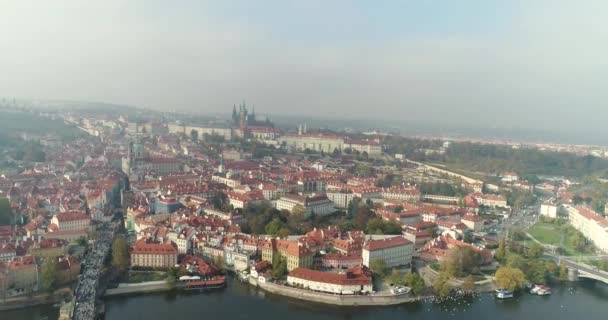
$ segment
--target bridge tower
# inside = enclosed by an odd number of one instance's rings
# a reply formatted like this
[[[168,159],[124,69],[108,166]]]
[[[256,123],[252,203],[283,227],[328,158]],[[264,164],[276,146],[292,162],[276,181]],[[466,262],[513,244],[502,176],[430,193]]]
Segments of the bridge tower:
[[[571,281],[578,281],[578,269],[573,267],[568,267],[568,280]]]

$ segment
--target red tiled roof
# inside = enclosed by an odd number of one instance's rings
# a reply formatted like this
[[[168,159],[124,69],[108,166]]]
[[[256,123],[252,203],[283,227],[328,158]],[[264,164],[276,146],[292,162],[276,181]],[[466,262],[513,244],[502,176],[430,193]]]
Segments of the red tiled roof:
[[[146,239],[141,239],[136,241],[131,251],[132,254],[177,254],[178,252],[176,246],[172,242],[168,242],[162,243],[149,241]]]
[[[394,236],[396,237],[387,238],[379,240],[370,240],[365,243],[363,249],[372,251],[376,250],[380,250],[388,248],[412,244],[412,242],[400,236]]]
[[[370,285],[372,280],[371,271],[362,265],[346,270],[346,273],[341,273],[325,272],[302,268],[297,268],[291,271],[287,276],[306,280],[340,285]]]

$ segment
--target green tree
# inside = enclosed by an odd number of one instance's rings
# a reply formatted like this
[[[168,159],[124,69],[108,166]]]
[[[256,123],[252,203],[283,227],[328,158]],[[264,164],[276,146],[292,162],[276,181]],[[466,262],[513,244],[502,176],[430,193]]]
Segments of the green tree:
[[[10,203],[8,199],[3,197],[0,197],[0,225],[9,225],[13,223],[13,216],[11,212]]]
[[[192,129],[190,133],[191,140],[194,142],[198,141],[199,135],[198,131],[194,129]]]
[[[280,279],[284,277],[288,274],[287,264],[286,259],[282,257],[277,253],[274,254],[272,268],[273,266],[272,274],[273,278],[278,279]]]
[[[448,250],[447,256],[442,265],[442,269],[448,274],[452,276],[460,277],[468,275],[474,272],[478,271],[481,262],[481,258],[480,253],[476,251],[469,247],[456,247]]]
[[[401,285],[399,286],[406,285],[407,280],[405,276],[400,272],[396,269],[393,269],[391,273],[388,278],[389,282],[395,285]]]
[[[527,253],[527,257],[533,259],[538,259],[542,257],[544,253],[544,247],[541,245],[537,243],[533,243],[528,249]]]
[[[424,281],[421,276],[416,273],[412,272],[411,272],[406,275],[405,280],[408,286],[412,289],[413,293],[417,295],[421,294],[425,287],[425,285]]]
[[[125,238],[123,237],[118,237],[114,239],[112,247],[112,265],[120,272],[126,271],[129,265],[129,247]]]
[[[226,269],[224,258],[223,256],[217,255],[213,258],[214,266],[221,272],[219,273],[224,273]]]
[[[52,292],[56,289],[57,281],[57,262],[55,257],[49,257],[44,260],[41,270],[41,275],[42,289],[48,292]]]
[[[279,235],[279,231],[284,227],[283,223],[277,218],[275,218],[265,226],[264,230],[267,235],[275,236]]]
[[[448,296],[450,292],[450,288],[449,283],[450,275],[446,272],[441,271],[435,280],[433,284],[433,288],[436,294],[442,297]]]
[[[518,268],[506,267],[500,267],[496,272],[495,276],[498,287],[502,289],[515,290],[523,288],[526,282],[525,274]]]
[[[382,278],[383,278],[387,275],[389,270],[388,269],[385,261],[381,259],[375,259],[370,262],[370,268],[371,270]]]

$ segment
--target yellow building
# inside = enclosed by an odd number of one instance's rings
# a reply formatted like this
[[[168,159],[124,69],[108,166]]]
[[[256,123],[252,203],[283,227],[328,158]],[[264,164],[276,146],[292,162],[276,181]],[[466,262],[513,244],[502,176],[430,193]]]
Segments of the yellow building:
[[[266,242],[262,248],[262,260],[272,262],[276,254],[285,259],[287,264],[288,272],[297,268],[311,268],[313,264],[313,252],[301,243],[296,241],[283,240],[277,239],[271,239]]]

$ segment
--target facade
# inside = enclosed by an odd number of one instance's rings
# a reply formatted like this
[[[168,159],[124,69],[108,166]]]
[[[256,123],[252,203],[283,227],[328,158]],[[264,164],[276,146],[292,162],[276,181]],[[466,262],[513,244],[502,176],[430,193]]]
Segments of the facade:
[[[276,239],[272,238],[265,242],[262,247],[262,260],[272,262],[277,253],[281,258],[286,259],[288,272],[297,268],[311,268],[313,264],[313,253],[306,247],[302,243],[295,241]]]
[[[8,277],[8,287],[21,292],[26,292],[37,291],[38,287],[38,268],[34,256],[20,256],[7,263]]]
[[[546,202],[541,205],[540,210],[540,215],[545,216],[551,218],[557,218],[557,211],[558,213],[557,205],[549,202]]]
[[[484,226],[484,222],[483,218],[478,215],[469,214],[465,214],[461,220],[462,223],[469,229],[476,232],[482,231]]]
[[[301,206],[304,210],[306,216],[310,216],[313,212],[316,215],[326,215],[335,212],[335,207],[333,202],[325,195],[320,195],[308,197],[306,196],[290,195],[282,197],[276,201],[276,208],[279,210],[287,210],[291,212],[297,206]]]
[[[335,190],[331,190],[333,191],[328,191],[326,194],[327,198],[334,203],[337,208],[347,208],[349,203],[351,202],[354,197],[353,193],[349,191]]]
[[[567,206],[568,211],[569,221],[572,226],[579,231],[597,247],[604,252],[608,252],[608,220],[589,208],[580,206],[575,207]]]
[[[51,224],[55,225],[58,231],[72,231],[89,230],[91,221],[90,217],[77,211],[69,211],[56,214],[51,220]]]
[[[288,148],[302,151],[307,149],[313,151],[331,153],[336,149],[342,152],[344,142],[343,138],[335,135],[313,134],[301,133],[297,135],[293,134],[288,134],[281,137],[278,140]]]
[[[379,240],[369,240],[364,243],[362,254],[364,266],[369,267],[371,262],[377,259],[384,261],[389,269],[390,268],[401,266],[410,265],[414,249],[414,244],[410,241],[401,236],[395,236],[397,237],[387,238]]]
[[[373,288],[372,281],[372,274],[370,270],[363,266],[358,266],[347,270],[345,273],[339,273],[325,272],[302,268],[298,268],[293,270],[288,274],[287,281],[290,285],[310,290],[338,294],[353,294],[361,292],[372,292]]]
[[[171,242],[166,242],[162,243],[158,242],[154,242],[146,239],[140,239],[135,242],[131,252],[131,267],[169,268],[177,264],[178,251],[175,245]]]
[[[344,149],[350,148],[354,152],[356,151],[360,153],[367,153],[371,157],[377,157],[382,155],[382,150],[381,146],[379,142],[374,140],[346,140],[343,145]]]

